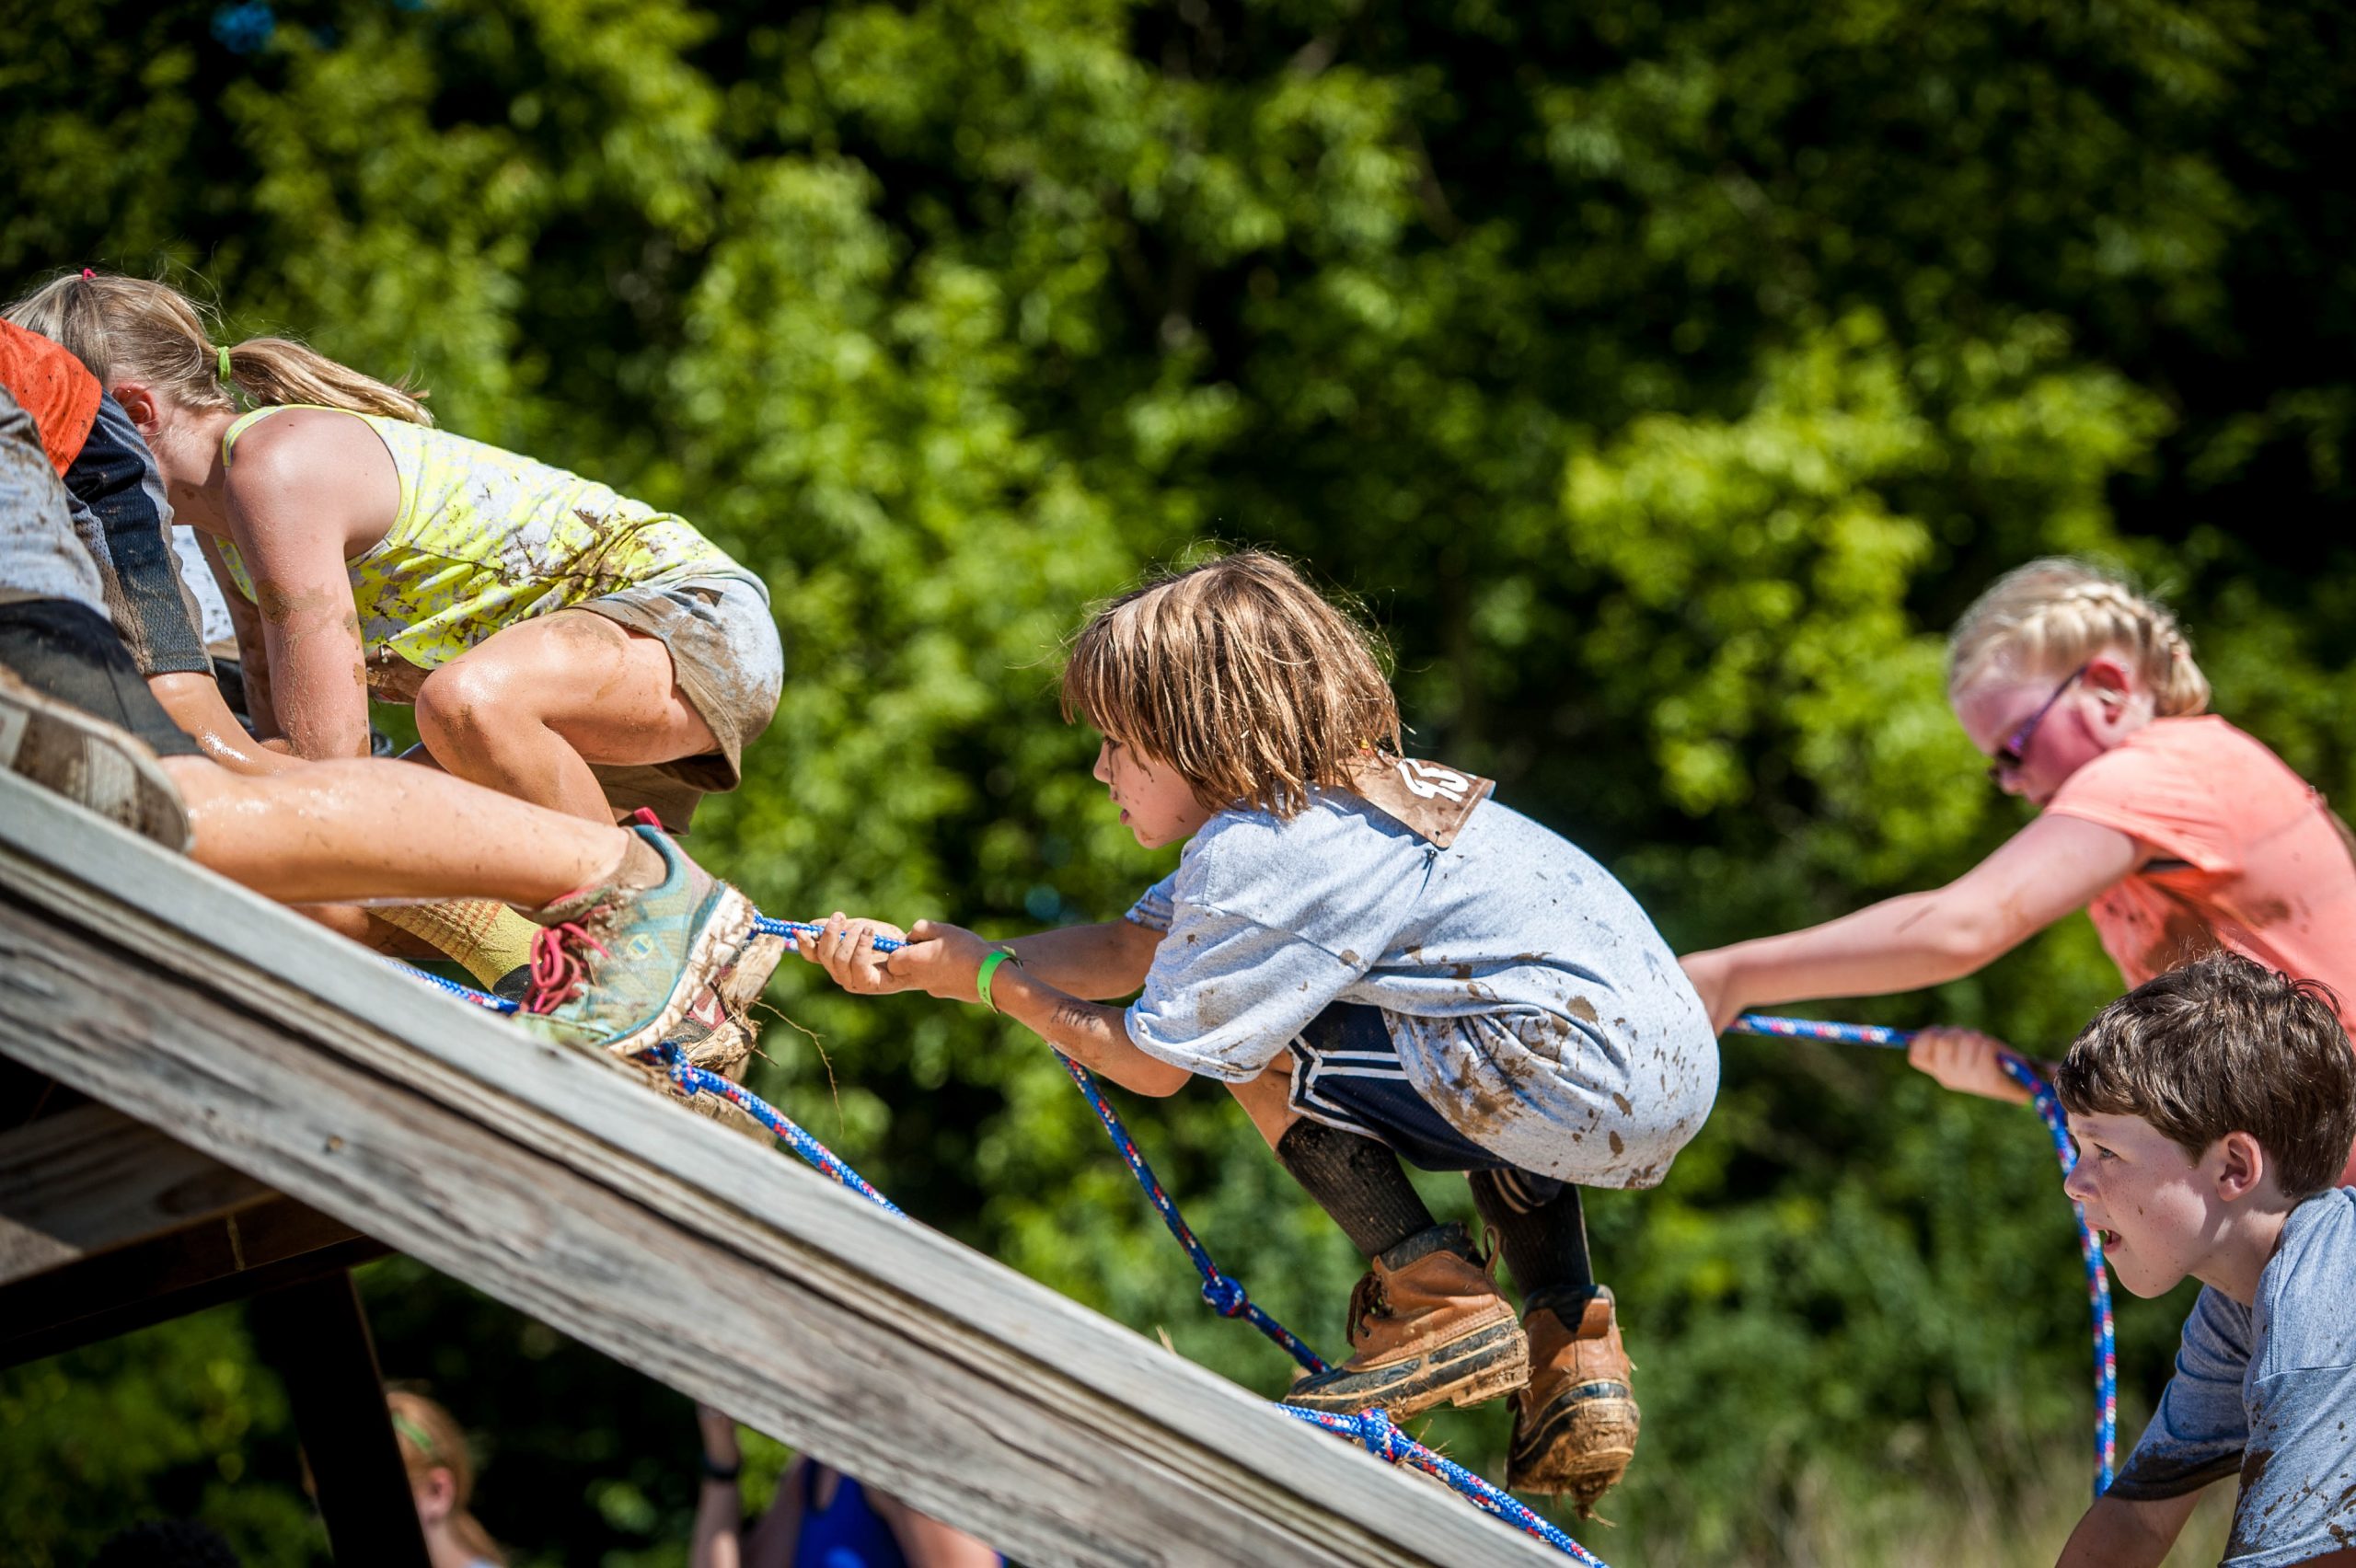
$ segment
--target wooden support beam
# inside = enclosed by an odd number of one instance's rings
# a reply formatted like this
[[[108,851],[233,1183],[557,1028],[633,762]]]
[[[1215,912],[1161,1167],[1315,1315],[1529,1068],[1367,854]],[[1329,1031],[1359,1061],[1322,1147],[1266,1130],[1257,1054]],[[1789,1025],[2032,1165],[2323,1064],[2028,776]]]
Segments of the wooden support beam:
[[[930,1229],[895,1220],[799,1166],[648,1091],[641,1075],[600,1055],[554,1047],[392,972],[364,953],[144,842],[0,775],[0,1050],[702,1400],[1035,1563],[1428,1563],[1557,1562],[1533,1539],[1269,1408],[1265,1401]]]
[[[38,1121],[0,1136],[0,1286],[104,1251],[247,1208],[271,1196],[267,1187],[152,1128],[102,1105],[90,1104]]]
[[[20,1364],[226,1302],[344,1269],[386,1254],[389,1250],[342,1223],[290,1199],[271,1196],[257,1204],[122,1248],[116,1248],[0,1287],[0,1366]]]
[[[313,1478],[319,1509],[337,1562],[398,1568],[430,1568],[425,1541],[387,1404],[383,1380],[362,1305],[348,1270],[258,1295],[248,1307],[255,1343],[285,1389]]]

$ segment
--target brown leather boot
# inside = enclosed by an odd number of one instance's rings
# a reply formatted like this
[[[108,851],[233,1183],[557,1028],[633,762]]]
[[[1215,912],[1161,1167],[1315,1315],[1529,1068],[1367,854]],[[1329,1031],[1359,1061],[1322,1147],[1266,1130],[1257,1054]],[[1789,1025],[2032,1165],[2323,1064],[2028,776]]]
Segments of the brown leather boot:
[[[1299,1382],[1285,1397],[1285,1403],[1336,1413],[1352,1413],[1380,1406],[1399,1422],[1445,1401],[1462,1406],[1497,1398],[1521,1386],[1528,1374],[1528,1345],[1519,1323],[1460,1226],[1449,1223],[1422,1231],[1377,1258],[1351,1295],[1349,1340],[1355,1354],[1343,1366]]]
[[[1641,1417],[1631,1389],[1631,1367],[1616,1321],[1612,1292],[1600,1286],[1580,1309],[1574,1328],[1550,1309],[1531,1312],[1527,1322],[1531,1370],[1526,1387],[1516,1394],[1508,1473],[1510,1490],[1570,1495],[1582,1518],[1623,1476],[1633,1458]]]

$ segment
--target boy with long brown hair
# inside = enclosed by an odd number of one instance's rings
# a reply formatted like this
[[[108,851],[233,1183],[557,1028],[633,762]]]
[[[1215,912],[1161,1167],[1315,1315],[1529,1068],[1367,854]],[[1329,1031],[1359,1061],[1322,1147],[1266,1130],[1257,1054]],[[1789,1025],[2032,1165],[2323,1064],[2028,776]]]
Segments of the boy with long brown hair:
[[[1403,755],[1399,714],[1373,639],[1273,556],[1244,550],[1138,589],[1102,609],[1077,640],[1063,682],[1063,708],[1104,735],[1095,772],[1141,846],[1187,845],[1177,870],[1143,894],[1125,919],[993,944],[960,928],[922,921],[887,959],[867,939],[893,928],[836,917],[804,953],[854,992],[907,989],[988,1005],[1032,1028],[1066,1056],[1141,1094],[1169,1095],[1196,1075],[1225,1081],[1284,1164],[1370,1261],[1351,1302],[1348,1363],[1295,1386],[1290,1402],[1336,1412],[1383,1406],[1393,1416],[1514,1394],[1510,1485],[1592,1504],[1625,1471],[1639,1425],[1610,1291],[1593,1280],[1577,1188],[1655,1186],[1706,1116],[1718,1078],[1715,1043],[1697,997],[1642,909],[1604,870],[1564,839],[1491,799],[1489,780]],[[1461,1225],[1437,1223],[1400,1166],[1464,1171],[1525,1302],[1519,1322]]]

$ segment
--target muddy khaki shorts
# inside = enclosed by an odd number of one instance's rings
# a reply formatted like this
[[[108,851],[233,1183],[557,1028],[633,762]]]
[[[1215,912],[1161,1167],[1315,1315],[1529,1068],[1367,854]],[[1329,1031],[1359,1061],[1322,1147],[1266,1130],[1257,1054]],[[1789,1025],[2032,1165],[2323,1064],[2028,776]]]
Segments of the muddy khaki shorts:
[[[765,584],[749,575],[701,577],[634,587],[574,605],[664,641],[671,654],[676,683],[718,742],[714,752],[660,764],[592,767],[617,810],[651,809],[673,833],[684,833],[702,795],[733,790],[742,782],[742,753],[770,723],[781,695],[784,655]]]

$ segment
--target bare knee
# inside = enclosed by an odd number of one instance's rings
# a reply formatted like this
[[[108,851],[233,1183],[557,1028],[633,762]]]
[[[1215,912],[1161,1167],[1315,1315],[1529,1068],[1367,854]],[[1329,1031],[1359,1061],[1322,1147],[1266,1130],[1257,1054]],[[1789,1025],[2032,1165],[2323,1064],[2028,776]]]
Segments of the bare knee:
[[[412,712],[422,739],[431,751],[445,755],[451,750],[469,751],[480,746],[511,698],[505,674],[488,663],[475,663],[463,658],[430,671],[419,689]]]

